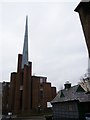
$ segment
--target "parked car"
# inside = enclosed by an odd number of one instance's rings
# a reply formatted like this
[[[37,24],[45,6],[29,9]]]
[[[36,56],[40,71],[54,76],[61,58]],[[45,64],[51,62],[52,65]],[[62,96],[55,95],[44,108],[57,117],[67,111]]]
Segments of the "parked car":
[[[86,113],[85,116],[85,120],[90,120],[90,113]]]

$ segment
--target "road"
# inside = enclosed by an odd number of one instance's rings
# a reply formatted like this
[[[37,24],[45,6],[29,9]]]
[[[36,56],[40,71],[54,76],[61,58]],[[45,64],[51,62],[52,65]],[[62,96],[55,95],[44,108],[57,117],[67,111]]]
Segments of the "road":
[[[44,116],[32,116],[34,117],[24,118],[16,118],[12,120],[46,120]]]

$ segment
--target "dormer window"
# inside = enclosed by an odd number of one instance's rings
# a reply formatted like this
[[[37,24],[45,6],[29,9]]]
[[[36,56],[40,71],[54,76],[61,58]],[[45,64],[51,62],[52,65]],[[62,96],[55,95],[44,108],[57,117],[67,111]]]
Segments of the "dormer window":
[[[76,91],[77,92],[85,92],[85,90],[79,85]]]
[[[65,97],[63,92],[62,91],[61,89],[61,93],[60,97]]]

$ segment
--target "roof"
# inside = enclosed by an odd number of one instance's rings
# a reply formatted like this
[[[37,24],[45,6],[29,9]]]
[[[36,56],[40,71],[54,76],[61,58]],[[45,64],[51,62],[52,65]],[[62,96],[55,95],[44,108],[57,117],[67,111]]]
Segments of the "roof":
[[[90,102],[90,94],[86,94],[86,92],[80,85],[76,85],[76,86],[71,87],[68,89],[64,89],[59,91],[55,98],[51,101],[51,103],[64,102],[71,101],[75,101],[76,100],[80,102]]]
[[[34,75],[31,77],[43,78],[47,79],[46,75],[44,78],[44,76],[40,76],[36,75],[38,76]]]

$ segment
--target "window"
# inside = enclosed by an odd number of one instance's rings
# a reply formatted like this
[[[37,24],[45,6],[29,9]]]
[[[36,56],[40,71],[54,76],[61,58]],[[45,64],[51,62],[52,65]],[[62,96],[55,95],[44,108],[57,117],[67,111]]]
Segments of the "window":
[[[62,91],[61,89],[61,93],[60,97],[65,97],[63,92]]]
[[[77,92],[85,92],[85,90],[79,85],[76,91]]]
[[[21,84],[20,89],[21,90],[23,90],[23,86]]]
[[[45,81],[45,78],[40,78],[40,83],[42,83],[40,84],[45,83],[46,79]]]
[[[40,99],[42,99],[44,97],[43,90],[41,87],[40,92]]]
[[[43,81],[43,78],[40,78],[40,82],[42,85]]]
[[[69,111],[72,111],[73,110],[72,105],[69,105],[68,107]]]

